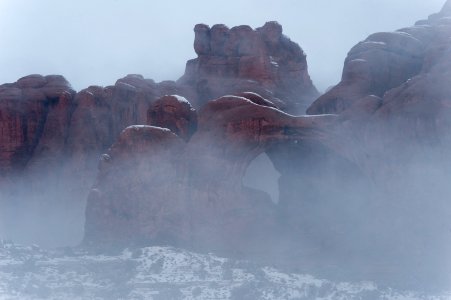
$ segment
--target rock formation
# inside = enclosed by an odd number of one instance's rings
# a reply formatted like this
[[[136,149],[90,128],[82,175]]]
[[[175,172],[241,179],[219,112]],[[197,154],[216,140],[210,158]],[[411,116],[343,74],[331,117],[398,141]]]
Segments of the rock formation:
[[[451,91],[449,83],[451,79],[450,50],[451,25],[450,21],[449,0],[440,13],[433,15],[411,27],[401,29],[394,33],[376,33],[353,48],[346,59],[341,82],[314,102],[306,112],[313,114],[332,113],[339,114],[335,137],[347,141],[346,154],[375,185],[377,192],[366,208],[379,219],[366,220],[375,228],[377,234],[371,242],[373,249],[379,249],[387,256],[396,257],[404,270],[408,270],[410,265],[418,265],[427,257],[448,257],[450,238],[447,229],[451,208],[449,204],[449,175],[451,171],[450,149]],[[429,259],[428,266],[421,267],[422,274],[439,279],[440,275],[449,272],[449,267]]]
[[[349,135],[349,131],[358,131],[356,143],[361,147],[365,147],[366,157],[357,158],[359,164],[370,173],[380,169],[380,158],[386,156],[384,165],[390,165],[392,170],[399,169],[400,162],[409,163],[416,161],[420,152],[429,151],[431,147],[449,146],[450,112],[451,91],[447,83],[450,78],[451,62],[449,37],[451,36],[451,24],[448,20],[451,13],[447,11],[448,1],[440,13],[430,16],[428,20],[419,21],[415,26],[401,29],[394,33],[376,33],[354,47],[349,53],[345,63],[342,80],[339,84],[317,99],[308,109],[308,113],[313,114],[332,113],[341,114],[346,124],[346,130],[338,135]]]
[[[443,64],[441,69],[446,69],[449,62],[443,55],[446,50],[450,32],[450,24],[448,19],[451,14],[447,9],[448,1],[441,12],[432,16],[427,20],[420,21],[414,26],[401,29],[395,32],[384,32],[372,34],[365,40],[359,43],[351,49],[346,58],[341,82],[316,100],[307,110],[307,114],[341,113],[367,96],[373,95],[383,98],[386,92],[405,84],[411,79],[432,72],[431,67]]]
[[[188,139],[194,133],[196,121],[188,110],[187,120],[171,114],[171,99],[163,99],[158,104],[153,102],[164,95],[180,95],[186,97],[198,109],[209,100],[225,95],[246,92],[259,92],[276,102],[279,108],[291,112],[303,112],[317,94],[307,72],[306,57],[300,47],[282,34],[282,28],[277,22],[270,22],[255,31],[247,26],[240,26],[229,29],[222,25],[215,25],[210,29],[204,25],[196,25],[194,47],[200,58],[188,62],[186,72],[177,82],[167,81],[156,83],[139,75],[129,75],[117,81],[114,86],[102,87],[92,86],[75,94],[64,77],[32,75],[19,79],[16,83],[0,85],[0,121],[2,125],[0,149],[0,183],[14,181],[10,175],[16,174],[21,178],[27,178],[27,182],[34,181],[32,190],[40,189],[45,191],[49,185],[57,185],[70,190],[72,194],[85,194],[95,177],[98,157],[110,147],[123,129],[131,125],[150,124],[169,128],[177,133],[183,131],[183,139]],[[152,117],[156,110],[163,110],[167,113],[158,115],[162,118],[157,120]],[[66,182],[60,182],[62,178],[71,178]],[[50,176],[42,176],[45,172]]]
[[[103,156],[99,175],[89,197],[87,212],[86,243],[97,243],[138,242],[143,241],[180,243],[186,246],[190,246],[241,251],[251,242],[275,230],[275,208],[265,193],[244,187],[241,182],[246,169],[254,158],[279,142],[320,141],[328,132],[328,127],[334,116],[302,117],[293,117],[273,108],[270,102],[250,92],[247,98],[235,96],[226,96],[209,102],[199,113],[197,130],[186,144],[166,129],[155,127],[130,127],[124,130],[109,152]],[[185,120],[190,115],[182,112],[192,112],[185,100],[174,96],[166,96],[155,102],[156,109],[151,109],[152,120],[163,120],[168,113],[159,108],[164,102],[171,103],[171,117],[180,116],[180,120]],[[183,137],[186,130],[181,130],[179,134]],[[127,230],[123,235],[118,233]]]
[[[309,114],[339,113],[345,110],[358,100],[368,95],[374,95],[382,97],[386,91],[398,86],[420,72],[423,61],[424,53],[427,42],[423,42],[414,36],[406,32],[398,31],[399,32],[381,33],[377,33],[370,36],[364,41],[353,47],[346,58],[341,82],[319,98],[307,109]]]
[[[135,124],[146,124],[149,110],[155,100],[166,94],[184,94],[173,82],[167,81],[158,84],[139,75],[129,75],[117,81],[114,86],[104,87],[93,86],[76,93],[62,76],[48,76],[32,75],[19,79],[16,83],[0,85],[0,218],[3,222],[0,227],[8,229],[8,235],[16,231],[21,232],[37,231],[32,238],[32,242],[41,242],[53,239],[67,242],[68,234],[61,229],[73,231],[71,243],[83,236],[83,207],[90,188],[96,177],[99,158],[113,143],[125,127]],[[188,116],[186,123],[181,118],[175,126],[186,131],[186,139],[191,134],[196,122]],[[164,125],[169,126],[165,118],[156,122],[165,121]],[[37,224],[30,225],[28,220],[32,220]],[[21,226],[33,226],[23,230]]]
[[[75,178],[83,180],[79,185],[86,194],[96,175],[99,156],[107,150],[118,137],[122,130],[131,125],[145,125],[148,121],[148,111],[155,101],[164,95],[176,93],[183,94],[174,82],[168,81],[156,84],[153,80],[144,79],[141,75],[130,75],[118,80],[114,86],[109,86],[104,88],[93,86],[79,92],[75,98],[75,108],[71,121],[71,125],[67,141],[70,167],[66,169],[70,176],[76,174]]]
[[[195,97],[191,98],[195,107],[200,107],[208,101],[230,93],[247,92],[255,92],[270,100],[284,111],[293,114],[304,114],[307,106],[319,95],[308,74],[306,56],[298,45],[282,34],[282,26],[276,22],[267,22],[264,26],[254,30],[248,26],[238,26],[230,29],[224,25],[218,24],[211,27],[200,23],[194,27],[195,37],[194,47],[198,57],[187,62],[185,74],[176,82],[181,85],[187,85],[194,90]]]
[[[206,250],[222,250],[228,253],[253,253],[262,245],[275,244],[290,261],[302,257],[304,264],[313,255],[322,255],[320,262],[347,266],[370,257],[375,269],[368,271],[383,277],[390,274],[378,269],[380,265],[389,264],[398,271],[403,270],[420,282],[425,278],[434,278],[448,267],[432,260],[425,263],[421,273],[413,272],[411,266],[418,266],[424,258],[443,256],[450,251],[449,218],[451,208],[445,195],[449,195],[447,180],[451,171],[451,96],[451,43],[450,0],[440,12],[410,27],[390,33],[376,33],[352,48],[346,59],[341,82],[310,104],[317,93],[308,75],[306,57],[301,48],[282,34],[282,26],[271,21],[260,28],[196,25],[194,46],[198,58],[188,61],[185,73],[178,81],[157,83],[137,75],[130,75],[105,88],[92,86],[76,94],[62,77],[33,75],[0,87],[0,184],[8,186],[18,178],[28,178],[43,190],[48,186],[70,194],[69,198],[83,198],[95,180],[88,197],[84,245],[171,244]],[[243,177],[249,165],[260,153],[266,153],[279,173],[279,203],[272,203],[266,193],[243,186]],[[309,104],[308,115],[293,116],[304,112]],[[98,173],[96,168],[101,156]]]
[[[311,253],[326,253],[347,266],[360,260],[373,259],[374,274],[388,277],[387,268],[377,269],[379,265],[390,264],[400,274],[412,274],[412,265],[418,266],[425,257],[444,257],[449,251],[449,213],[451,209],[446,197],[449,193],[446,181],[451,171],[450,149],[451,91],[449,87],[450,71],[451,28],[445,7],[442,12],[414,26],[391,33],[375,33],[353,48],[345,62],[342,81],[312,104],[307,112],[315,116],[292,117],[276,107],[288,107],[270,94],[266,99],[254,93],[241,93],[232,89],[237,96],[226,96],[207,102],[198,112],[197,129],[182,149],[181,157],[172,168],[180,170],[170,182],[176,182],[178,189],[172,186],[170,199],[180,207],[187,208],[184,215],[171,225],[146,222],[142,227],[152,233],[158,228],[169,228],[163,236],[169,236],[179,243],[241,251],[247,251],[262,241],[266,243],[285,241],[284,236],[297,242],[289,244],[287,253],[311,247]],[[199,58],[187,64],[187,72],[178,83],[199,86],[202,72],[212,75],[204,84],[209,87],[205,100],[216,93],[230,93],[217,89],[214,93],[215,79],[231,77],[230,64],[236,66],[228,44],[234,35],[225,26],[197,26],[195,48]],[[279,182],[280,202],[273,205],[263,193],[242,186],[242,177],[248,165],[262,152],[266,152],[281,175]],[[103,218],[100,213],[91,215],[90,207],[96,205],[96,199],[107,208],[116,207],[108,201],[112,194],[104,193],[100,187],[112,185],[101,171],[88,208],[88,225]],[[445,274],[448,267],[431,260],[413,277],[419,282]],[[165,207],[160,197],[138,196],[142,201]],[[115,195],[125,195],[128,187],[140,185],[131,177],[122,192],[114,191]],[[269,30],[267,40],[277,40],[279,30]],[[254,35],[262,31],[239,28],[234,31]],[[126,206],[115,213],[123,215],[130,207]],[[155,120],[163,110],[154,108]],[[197,88],[196,92],[201,96],[207,90]],[[110,228],[105,235],[106,240],[113,235]],[[211,68],[214,58],[220,67]],[[158,242],[156,237],[148,236],[149,241]],[[145,220],[153,220],[152,211]],[[350,254],[352,261],[345,259]],[[136,161],[131,169],[139,165]]]

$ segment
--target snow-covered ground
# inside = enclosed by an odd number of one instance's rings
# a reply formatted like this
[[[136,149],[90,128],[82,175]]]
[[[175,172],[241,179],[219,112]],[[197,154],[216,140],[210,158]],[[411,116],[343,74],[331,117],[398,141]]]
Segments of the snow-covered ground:
[[[400,292],[389,289],[380,289],[372,282],[340,283],[315,278],[309,275],[284,273],[274,268],[258,266],[250,262],[226,259],[212,255],[198,254],[170,247],[150,247],[133,250],[126,250],[116,255],[96,255],[77,250],[69,249],[45,251],[35,246],[25,247],[0,241],[0,300],[14,299],[154,299],[335,299],[451,299],[451,294],[437,295],[422,295],[411,292]]]

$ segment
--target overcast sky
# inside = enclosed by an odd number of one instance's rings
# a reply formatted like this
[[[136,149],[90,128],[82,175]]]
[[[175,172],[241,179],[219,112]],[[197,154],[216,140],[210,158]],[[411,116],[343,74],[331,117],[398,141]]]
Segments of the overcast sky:
[[[310,73],[318,89],[323,90],[339,80],[344,59],[350,48],[370,34],[379,31],[391,31],[411,25],[417,20],[426,18],[430,14],[439,11],[445,0],[229,0],[225,1],[205,0],[167,0],[163,1],[139,0],[0,0],[0,83],[13,82],[23,76],[34,73],[64,75],[77,90],[93,85],[109,85],[127,74],[137,73],[159,81],[167,79],[175,80],[183,74],[186,60],[196,57],[192,46],[194,37],[193,28],[196,23],[216,24],[223,23],[230,27],[243,24],[259,27],[269,20],[275,20],[283,25],[285,34],[300,45],[307,54]]]

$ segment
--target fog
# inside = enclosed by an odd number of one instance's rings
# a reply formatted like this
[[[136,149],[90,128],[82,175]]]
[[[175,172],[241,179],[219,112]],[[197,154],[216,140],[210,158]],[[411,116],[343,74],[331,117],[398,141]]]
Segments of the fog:
[[[15,183],[4,186],[0,189],[0,239],[10,240],[23,245],[30,245],[35,244],[45,249],[67,246],[78,246],[83,238],[85,215],[85,205],[88,191],[74,192],[73,186],[76,176],[61,175],[61,170],[56,167],[48,168],[51,174],[46,174],[45,168],[41,174],[29,173],[21,178],[15,178],[11,181]]]
[[[158,81],[170,79],[175,80],[183,74],[186,60],[196,57],[192,47],[194,37],[193,28],[196,23],[216,24],[223,23],[230,27],[245,24],[255,27],[262,26],[266,21],[275,20],[283,25],[285,34],[300,45],[307,54],[311,77],[320,91],[339,82],[344,58],[351,47],[373,32],[390,31],[411,25],[416,21],[440,10],[444,0],[344,0],[340,1],[320,0],[291,0],[273,1],[269,0],[193,1],[101,0],[71,2],[54,0],[0,0],[0,83],[13,82],[27,74],[63,74],[77,91],[90,85],[109,85],[127,74],[140,74]]]
[[[342,114],[330,129],[323,118],[311,127],[292,124],[306,116],[294,117],[267,106],[253,107],[271,127],[267,138],[260,123],[258,138],[241,122],[254,121],[251,108],[237,121],[222,111],[211,113],[221,121],[204,122],[193,135],[183,141],[172,135],[178,144],[155,138],[152,134],[173,134],[157,127],[143,126],[128,127],[134,136],[117,140],[111,129],[113,110],[91,115],[89,105],[80,123],[105,122],[109,139],[117,141],[117,149],[97,148],[90,139],[79,139],[86,157],[77,157],[66,143],[61,153],[42,152],[44,158],[34,171],[25,170],[26,176],[8,178],[13,184],[0,186],[0,204],[0,261],[5,252],[19,262],[22,252],[31,257],[40,251],[12,246],[3,249],[2,238],[26,245],[36,243],[52,252],[57,247],[75,247],[66,251],[85,251],[86,240],[102,244],[94,251],[103,251],[115,237],[125,243],[141,239],[158,246],[160,232],[167,235],[163,241],[176,249],[129,250],[141,260],[132,261],[129,254],[112,258],[130,269],[116,278],[121,288],[130,282],[138,286],[133,276],[149,276],[171,265],[153,260],[158,255],[174,255],[173,264],[178,266],[185,239],[192,243],[186,249],[204,251],[199,240],[222,255],[275,265],[288,272],[300,272],[337,281],[373,280],[382,286],[430,292],[449,290],[451,282],[451,217],[449,176],[451,169],[449,134],[432,130],[411,138],[410,119],[400,119],[398,128],[384,123],[384,119],[370,118],[364,122]],[[347,50],[371,33],[406,27],[440,10],[444,0],[394,0],[239,1],[218,2],[196,1],[163,2],[112,0],[80,1],[75,4],[54,0],[0,0],[0,82],[12,82],[29,73],[62,74],[79,90],[90,85],[109,85],[129,73],[139,73],[156,80],[176,79],[183,74],[185,62],[193,56],[193,27],[195,23],[262,26],[267,20],[276,20],[284,26],[284,33],[303,48],[306,53],[313,82],[322,91],[339,81]],[[74,273],[113,277],[117,266],[104,264],[104,269],[93,272],[86,267],[90,263],[84,252],[72,261],[61,253],[63,273],[83,261],[87,271],[77,266]],[[131,92],[121,99],[125,113],[130,113],[136,95]],[[87,132],[83,126],[78,133],[102,138],[102,132]],[[231,99],[242,105],[258,105],[249,99]],[[267,110],[280,118],[274,123],[265,119]],[[424,125],[418,114],[413,135]],[[120,291],[122,298],[132,294],[130,285]],[[191,271],[190,256],[181,277]],[[427,139],[443,139],[434,144]],[[309,117],[316,120],[330,115]],[[3,275],[0,262],[0,283]],[[153,252],[147,256],[139,251]]]

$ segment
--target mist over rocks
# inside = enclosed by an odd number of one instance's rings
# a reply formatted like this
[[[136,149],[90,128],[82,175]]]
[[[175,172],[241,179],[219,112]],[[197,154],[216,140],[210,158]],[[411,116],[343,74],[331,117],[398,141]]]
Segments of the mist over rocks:
[[[77,93],[71,88],[69,83],[61,76],[50,76],[32,75],[19,79],[16,83],[0,85],[0,169],[1,203],[2,234],[16,236],[21,239],[19,232],[36,231],[32,234],[25,234],[23,242],[32,241],[50,245],[75,244],[82,240],[85,200],[96,177],[99,158],[113,143],[124,128],[136,124],[147,124],[147,113],[152,103],[163,95],[176,93],[183,94],[173,81],[156,83],[139,75],[130,75],[118,80],[114,86],[103,87],[91,86]],[[182,131],[184,124],[180,122],[176,124]],[[68,236],[64,229],[74,233]],[[189,124],[186,135],[191,131]]]
[[[181,191],[178,187],[181,183],[177,177],[180,167],[181,154],[184,148],[184,141],[178,137],[168,129],[144,125],[140,126],[134,126],[126,127],[107,154],[102,155],[98,179],[89,195],[86,213],[85,240],[94,243],[101,242],[121,241],[124,246],[134,243],[138,244],[149,240],[168,239],[179,241],[190,237],[183,232],[189,230],[186,213],[187,203],[182,201]]]
[[[108,153],[103,156],[97,182],[92,189],[88,200],[85,239],[85,243],[97,245],[136,243],[167,243],[189,247],[199,250],[213,250],[233,252],[255,251],[268,237],[275,236],[277,211],[266,193],[242,185],[244,174],[250,163],[260,154],[281,141],[310,140],[322,142],[315,132],[326,131],[332,116],[295,117],[269,106],[270,102],[252,93],[244,93],[255,101],[237,96],[225,96],[208,102],[198,113],[197,129],[186,144],[180,142],[168,144],[175,136],[170,130],[147,126],[131,126],[123,131]],[[179,115],[181,120],[187,120],[182,114],[177,114],[176,107],[189,106],[187,101],[174,96],[164,96],[153,104],[159,107],[163,103],[174,103],[171,107],[171,117]],[[160,109],[152,109],[153,120],[161,120],[167,113]],[[118,234],[126,229],[126,234]],[[165,138],[153,138],[161,135]],[[130,222],[136,225],[121,223]]]
[[[51,227],[56,229],[56,223],[71,219],[68,226],[78,232],[72,243],[81,240],[84,202],[96,177],[99,156],[107,151],[125,128],[132,125],[151,125],[168,127],[185,140],[189,139],[196,129],[196,121],[192,109],[199,109],[208,100],[228,94],[247,92],[258,92],[271,100],[276,106],[289,111],[302,107],[301,112],[316,97],[317,93],[308,76],[306,58],[300,47],[283,35],[281,26],[275,22],[270,22],[260,29],[254,30],[247,26],[240,26],[230,29],[217,25],[195,38],[195,48],[205,61],[198,69],[190,69],[177,81],[165,81],[158,83],[136,74],[128,75],[120,79],[112,86],[103,87],[91,86],[78,92],[74,91],[64,77],[56,75],[31,75],[20,79],[15,83],[5,84],[0,87],[1,136],[0,151],[0,182],[4,209],[3,228],[7,231],[21,232],[16,224],[22,217],[26,220],[48,219],[46,216],[52,208],[60,207],[64,211],[66,205],[78,205],[76,217],[55,220]],[[188,99],[193,106],[168,98],[156,100],[166,95],[179,95]],[[19,221],[27,227],[45,228],[44,222]],[[213,76],[215,71],[218,75],[210,82],[204,80],[208,74]],[[35,233],[25,238],[43,242]],[[241,76],[235,70],[239,65],[239,60],[243,60]],[[62,237],[65,245],[67,235],[60,232],[52,235]],[[234,61],[234,65],[221,65],[224,60]],[[195,32],[202,30],[198,25]],[[19,207],[13,209],[11,203]],[[40,231],[46,236],[45,230]]]
[[[18,221],[10,219],[26,210],[31,198],[38,207],[47,201],[75,204],[82,208],[87,195],[86,221],[81,217],[70,225],[85,246],[98,247],[141,245],[170,245],[268,260],[290,268],[300,267],[324,276],[353,277],[414,286],[446,286],[451,266],[445,261],[451,252],[449,187],[451,136],[450,43],[449,0],[441,12],[412,26],[390,33],[375,33],[351,49],[345,61],[342,81],[319,98],[308,74],[306,56],[298,45],[283,35],[282,25],[271,21],[256,30],[246,25],[231,28],[218,24],[210,27],[201,23],[195,26],[194,48],[198,57],[187,62],[185,74],[179,80],[156,83],[139,75],[129,75],[106,87],[91,86],[75,94],[63,77],[31,75],[0,87],[0,184],[2,194],[24,205],[16,209],[1,209],[8,226]],[[273,203],[266,192],[242,184],[247,168],[262,154],[267,155],[275,170],[280,173],[278,203]],[[64,203],[56,213],[46,206],[38,212],[63,216],[71,215]]]
[[[336,128],[336,138],[347,142],[344,152],[375,185],[377,193],[367,195],[367,199],[373,197],[367,207],[372,216],[377,216],[378,220],[369,218],[365,230],[373,227],[376,233],[373,245],[388,257],[396,257],[405,271],[413,264],[418,264],[425,257],[430,257],[429,265],[421,267],[420,277],[424,276],[423,283],[433,278],[437,281],[448,282],[449,265],[440,259],[448,260],[451,242],[449,217],[451,211],[449,181],[451,170],[450,149],[451,92],[450,87],[450,47],[451,27],[449,22],[448,1],[441,13],[432,16],[414,26],[401,29],[394,33],[375,33],[351,49],[345,63],[341,82],[316,100],[306,112],[310,114],[334,113],[339,115],[340,124]]]
[[[450,124],[449,55],[451,30],[444,17],[392,33],[376,33],[354,47],[345,62],[342,81],[310,106],[308,113],[313,115],[293,117],[276,108],[284,105],[276,99],[251,93],[234,93],[240,96],[225,96],[209,101],[198,111],[197,129],[184,148],[182,171],[173,182],[182,182],[180,194],[191,209],[186,212],[190,220],[191,238],[179,238],[175,243],[189,241],[199,247],[256,254],[260,245],[277,245],[269,249],[264,247],[260,252],[276,252],[288,260],[299,259],[301,265],[326,274],[349,272],[348,276],[364,276],[368,278],[413,285],[447,285],[450,265],[443,262],[451,249],[449,187],[447,180],[451,171],[450,150]],[[221,25],[215,26],[197,25],[195,48],[200,58],[190,63],[196,66],[186,74],[196,74],[196,70],[202,70],[202,60],[228,57],[228,43],[235,33]],[[243,186],[243,173],[260,153],[266,153],[279,173],[279,203],[271,203],[267,194]],[[281,29],[275,24],[269,24],[266,38],[269,45],[279,40]],[[228,68],[208,68],[215,79],[227,77]],[[241,35],[257,35],[248,26],[233,29]],[[324,271],[324,264],[338,266],[336,271]]]
[[[341,113],[366,96],[373,95],[383,98],[386,92],[403,84],[413,78],[431,72],[431,65],[438,67],[442,64],[444,70],[449,63],[443,56],[444,49],[449,42],[450,30],[451,25],[448,21],[451,16],[451,12],[448,11],[449,2],[447,2],[440,13],[430,16],[428,20],[419,21],[415,26],[400,29],[395,32],[382,32],[373,34],[353,47],[345,60],[341,82],[319,97],[307,110],[307,114]]]
[[[433,15],[411,27],[404,28],[392,33],[377,33],[370,36],[364,41],[353,47],[345,60],[342,81],[315,101],[306,112],[312,114],[332,113],[339,114],[345,125],[344,129],[337,129],[337,137],[355,136],[350,141],[361,154],[366,153],[366,157],[356,153],[355,158],[362,169],[373,176],[378,172],[380,177],[384,177],[386,170],[400,174],[404,166],[422,162],[427,156],[430,163],[435,160],[435,164],[445,166],[449,160],[444,153],[449,149],[450,110],[451,92],[449,88],[451,58],[449,54],[450,48],[451,24],[446,21],[451,15],[447,10],[449,0],[440,13]],[[381,168],[381,161],[386,168]]]
[[[20,79],[15,83],[2,85],[0,97],[1,119],[3,126],[0,149],[0,174],[3,182],[11,181],[10,174],[17,174],[19,179],[36,180],[41,182],[32,191],[41,190],[45,191],[49,185],[61,186],[75,194],[84,195],[95,178],[98,157],[110,147],[125,127],[137,124],[149,124],[169,127],[174,130],[188,130],[182,134],[186,140],[192,133],[196,123],[188,115],[186,120],[170,126],[170,113],[159,115],[164,119],[158,120],[152,119],[152,110],[161,109],[168,111],[170,104],[152,105],[154,101],[165,95],[179,95],[188,99],[197,110],[209,100],[228,94],[247,92],[257,92],[285,111],[302,113],[318,94],[308,75],[306,57],[301,48],[282,34],[282,28],[277,22],[269,22],[262,27],[255,30],[243,25],[229,29],[222,25],[214,25],[211,30],[207,25],[196,25],[194,47],[200,57],[188,62],[185,74],[177,81],[165,81],[157,83],[140,75],[132,74],[120,79],[112,86],[103,87],[91,86],[76,93],[62,76],[52,75],[48,76],[32,75]],[[46,182],[49,178],[42,175],[44,167],[49,170],[50,182]],[[199,62],[199,67],[191,68],[191,64]],[[60,178],[67,178],[62,184]]]

